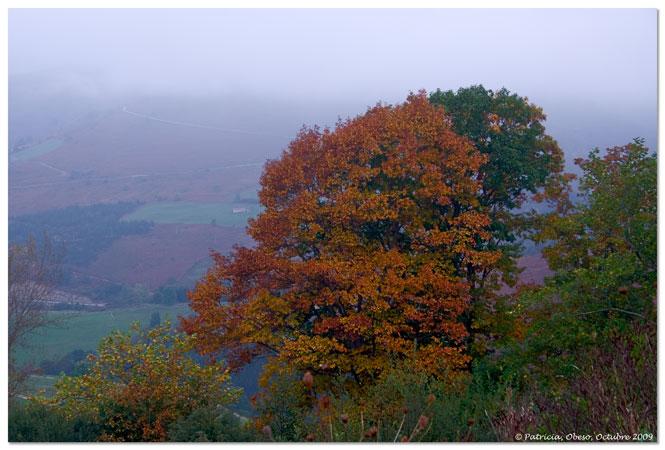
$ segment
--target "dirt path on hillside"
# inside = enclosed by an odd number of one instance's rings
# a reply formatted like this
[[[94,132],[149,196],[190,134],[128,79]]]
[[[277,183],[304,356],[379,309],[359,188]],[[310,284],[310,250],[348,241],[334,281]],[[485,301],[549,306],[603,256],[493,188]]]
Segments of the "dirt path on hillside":
[[[156,117],[135,112],[130,110],[125,106],[122,107],[122,112],[138,117],[167,124],[192,128],[196,128],[212,130],[230,133],[234,133],[250,135],[263,136],[277,137],[286,139],[290,139],[290,137],[280,135],[271,133],[253,131],[236,129],[232,129],[185,122],[167,120]]]

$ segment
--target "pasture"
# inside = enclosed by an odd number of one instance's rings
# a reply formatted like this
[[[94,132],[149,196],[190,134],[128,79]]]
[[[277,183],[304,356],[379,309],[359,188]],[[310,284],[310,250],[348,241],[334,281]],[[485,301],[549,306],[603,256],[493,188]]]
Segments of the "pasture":
[[[172,323],[176,322],[178,316],[188,314],[189,308],[187,304],[182,303],[168,306],[147,304],[139,306],[126,308],[92,312],[54,312],[48,313],[58,318],[58,323],[34,332],[30,337],[27,348],[21,348],[16,353],[16,358],[19,363],[31,363],[37,365],[43,361],[57,359],[74,350],[95,351],[101,339],[116,330],[127,331],[133,322],[138,321],[145,326],[149,325],[151,314],[155,311],[159,312],[162,323],[168,318]]]
[[[60,139],[52,138],[53,139],[48,139],[40,143],[27,148],[18,152],[10,154],[10,162],[20,161],[24,161],[29,160],[48,153],[56,149],[62,145],[64,141]]]
[[[211,224],[229,227],[244,227],[250,217],[254,217],[259,211],[259,205],[255,203],[244,202],[214,203],[198,203],[182,201],[178,202],[163,202],[149,203],[124,216],[122,221],[149,221],[162,224]]]

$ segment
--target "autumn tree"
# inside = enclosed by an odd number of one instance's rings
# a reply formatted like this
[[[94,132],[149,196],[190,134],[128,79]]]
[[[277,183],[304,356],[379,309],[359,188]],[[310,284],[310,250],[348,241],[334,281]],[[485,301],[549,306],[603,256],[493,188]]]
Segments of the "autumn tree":
[[[462,320],[470,305],[470,285],[465,275],[490,270],[501,255],[476,243],[490,239],[490,217],[481,211],[479,198],[482,188],[480,169],[489,160],[467,139],[453,132],[451,120],[421,92],[398,106],[378,105],[359,117],[338,123],[334,130],[304,128],[279,159],[268,163],[262,176],[259,197],[265,210],[249,224],[248,232],[255,242],[254,248],[236,248],[230,257],[214,254],[214,265],[189,296],[194,315],[182,320],[183,329],[196,335],[199,352],[214,356],[224,349],[232,365],[242,366],[261,354],[269,356],[267,374],[281,366],[315,373],[318,381],[329,375],[347,374],[362,384],[374,378],[395,359],[408,360],[427,373],[443,376],[467,367],[470,357],[464,353],[469,331]]]
[[[238,398],[240,391],[229,387],[229,371],[220,363],[203,366],[192,360],[193,338],[183,333],[174,332],[169,321],[148,330],[142,329],[137,322],[128,333],[115,332],[101,341],[96,355],[88,355],[90,366],[85,374],[73,377],[65,376],[55,384],[56,392],[53,397],[40,399],[41,403],[54,407],[65,414],[66,418],[83,418],[100,428],[99,441],[166,441],[169,426],[193,412],[208,407],[213,408],[230,403]]]

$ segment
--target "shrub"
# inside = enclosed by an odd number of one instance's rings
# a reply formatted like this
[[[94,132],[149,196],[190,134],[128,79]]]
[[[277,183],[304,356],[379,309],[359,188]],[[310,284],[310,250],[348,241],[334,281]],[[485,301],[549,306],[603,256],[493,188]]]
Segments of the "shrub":
[[[55,360],[45,360],[40,363],[40,368],[43,373],[49,375],[58,375],[63,373],[67,375],[81,375],[86,369],[88,363],[87,358],[88,352],[78,349],[77,349],[69,352],[59,359]]]
[[[543,427],[553,432],[572,430],[578,433],[610,433],[619,432],[629,434],[645,432],[656,433],[657,427],[657,336],[655,324],[634,322],[628,330],[613,332],[608,344],[591,348],[580,357],[580,371],[568,384],[565,395],[552,399],[541,399],[539,407],[543,413]]]
[[[419,442],[466,441],[489,441],[497,439],[489,419],[499,408],[502,390],[491,380],[483,367],[474,368],[473,375],[459,380],[455,384],[403,366],[387,370],[371,385],[364,390],[355,388],[353,382],[343,378],[336,380],[331,389],[324,391],[308,388],[305,382],[293,376],[272,381],[271,387],[277,387],[276,392],[264,394],[257,403],[260,416],[256,424],[257,429],[269,428],[271,434],[266,438],[278,441],[390,442],[415,441]]]
[[[194,441],[203,442],[246,442],[256,440],[255,434],[240,418],[230,411],[217,407],[210,407],[208,408],[201,408],[194,411],[186,417],[181,418],[174,422],[169,429],[168,436],[170,441],[183,442],[190,442]]]
[[[67,418],[63,412],[53,407],[32,402],[20,404],[12,404],[9,409],[8,430],[8,442],[91,442],[96,441],[100,430],[98,425],[82,416]]]
[[[103,429],[99,439],[107,441],[162,441],[166,439],[168,427],[177,420],[190,414],[198,408],[230,403],[238,399],[240,391],[229,386],[229,373],[220,362],[202,367],[190,357],[193,347],[192,337],[172,331],[169,321],[148,330],[142,329],[137,322],[128,333],[115,332],[101,342],[96,356],[90,355],[90,366],[85,374],[78,377],[62,377],[56,384],[56,395],[52,398],[40,400],[46,404],[57,405],[70,417],[84,415],[93,419]]]

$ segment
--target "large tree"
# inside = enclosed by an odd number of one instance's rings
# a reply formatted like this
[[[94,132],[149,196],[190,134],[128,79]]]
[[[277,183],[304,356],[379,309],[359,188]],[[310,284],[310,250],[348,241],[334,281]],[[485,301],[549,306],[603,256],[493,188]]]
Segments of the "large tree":
[[[398,106],[375,106],[362,116],[338,124],[334,130],[303,129],[279,159],[268,163],[261,180],[260,200],[265,209],[247,228],[256,245],[252,248],[236,248],[230,258],[215,254],[213,267],[190,295],[190,303],[195,315],[181,321],[186,332],[196,334],[199,350],[212,356],[226,348],[231,364],[242,365],[259,355],[270,355],[269,370],[282,364],[296,370],[309,370],[321,375],[349,374],[361,383],[373,378],[395,359],[408,359],[421,369],[441,377],[466,367],[469,357],[464,353],[469,331],[463,320],[470,303],[470,288],[466,274],[491,270],[500,255],[475,243],[489,239],[490,220],[478,200],[482,187],[479,170],[489,160],[467,139],[454,133],[450,119],[421,92]]]
[[[569,175],[563,173],[563,153],[555,140],[547,134],[544,125],[546,117],[541,108],[529,102],[528,98],[517,95],[504,88],[497,91],[489,90],[480,85],[455,90],[435,91],[429,97],[430,103],[443,106],[455,132],[469,139],[486,159],[479,169],[479,179],[481,186],[478,196],[481,211],[491,217],[490,238],[476,240],[475,250],[499,251],[501,256],[498,264],[484,271],[468,270],[465,274],[471,285],[472,305],[465,321],[474,335],[474,348],[477,353],[483,353],[492,339],[497,337],[497,329],[502,329],[506,325],[501,323],[505,316],[497,314],[506,298],[496,295],[501,284],[514,285],[520,272],[516,262],[522,250],[518,238],[520,231],[525,231],[530,223],[519,211],[531,200],[538,201],[545,196],[556,193],[569,179]]]

